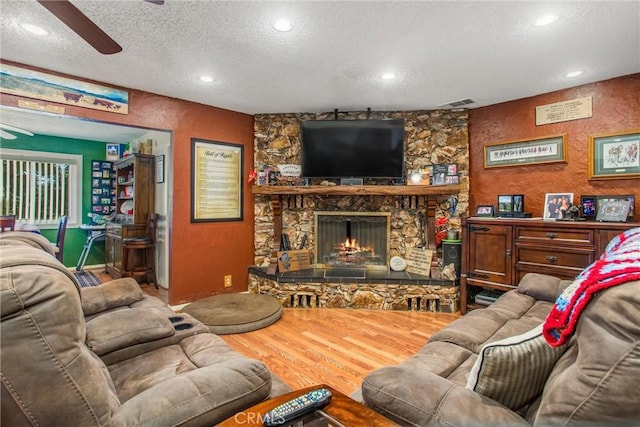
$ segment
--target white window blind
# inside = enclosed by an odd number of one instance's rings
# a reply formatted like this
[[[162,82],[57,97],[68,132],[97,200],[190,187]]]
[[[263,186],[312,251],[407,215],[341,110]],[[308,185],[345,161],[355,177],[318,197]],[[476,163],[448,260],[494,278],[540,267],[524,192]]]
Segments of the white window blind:
[[[1,210],[3,214],[14,214],[19,222],[31,223],[41,226],[56,225],[62,215],[67,215],[71,223],[78,223],[80,207],[82,156],[20,150],[2,149],[0,153],[0,198],[2,202]]]

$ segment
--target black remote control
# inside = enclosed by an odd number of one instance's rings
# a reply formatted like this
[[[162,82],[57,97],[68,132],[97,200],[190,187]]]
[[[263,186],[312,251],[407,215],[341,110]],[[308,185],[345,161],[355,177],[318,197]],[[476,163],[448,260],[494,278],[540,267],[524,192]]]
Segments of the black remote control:
[[[307,393],[282,404],[271,410],[263,416],[264,425],[268,427],[272,427],[281,425],[313,410],[321,407],[327,404],[331,400],[332,394],[327,388],[321,388]]]

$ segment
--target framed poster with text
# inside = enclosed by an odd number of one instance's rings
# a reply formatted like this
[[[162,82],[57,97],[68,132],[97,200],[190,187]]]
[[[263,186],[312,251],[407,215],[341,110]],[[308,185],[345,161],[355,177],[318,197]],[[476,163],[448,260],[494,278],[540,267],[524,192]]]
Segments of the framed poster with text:
[[[243,203],[242,182],[243,160],[243,146],[238,144],[204,140],[192,138],[191,173],[191,222],[232,221],[239,221],[243,219]]]

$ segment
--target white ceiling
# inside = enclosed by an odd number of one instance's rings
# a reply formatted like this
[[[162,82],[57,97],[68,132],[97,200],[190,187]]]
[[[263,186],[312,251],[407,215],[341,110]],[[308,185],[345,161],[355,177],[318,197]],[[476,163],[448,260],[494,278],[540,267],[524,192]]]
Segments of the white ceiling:
[[[469,98],[475,101],[469,109],[640,72],[640,1],[349,1],[200,1],[168,0],[161,7],[141,0],[114,1],[76,0],[72,2],[124,48],[116,55],[101,55],[34,0],[0,0],[0,56],[5,59],[98,81],[247,113],[313,112],[338,110],[405,110],[436,109],[453,101]],[[40,25],[53,35],[47,38],[36,37],[18,26],[24,21]],[[270,24],[282,15],[292,19],[294,27],[289,33],[277,33]],[[561,18],[549,27],[538,28],[532,24],[541,14],[555,13]],[[399,76],[393,81],[381,81],[380,75],[391,70]],[[584,69],[584,75],[571,79],[563,76],[574,69]],[[212,75],[214,83],[204,84],[197,79],[202,74]]]

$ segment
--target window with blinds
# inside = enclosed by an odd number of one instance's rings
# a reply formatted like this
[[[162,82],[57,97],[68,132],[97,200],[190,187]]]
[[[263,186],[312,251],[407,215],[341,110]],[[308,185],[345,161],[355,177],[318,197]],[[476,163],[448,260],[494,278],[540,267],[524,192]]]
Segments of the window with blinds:
[[[81,190],[81,176],[82,156],[68,155],[21,150],[1,150],[0,155],[0,171],[1,211],[3,215],[15,215],[19,222],[35,224],[39,226],[57,225],[61,216],[68,215],[70,223],[78,223],[78,215]]]

